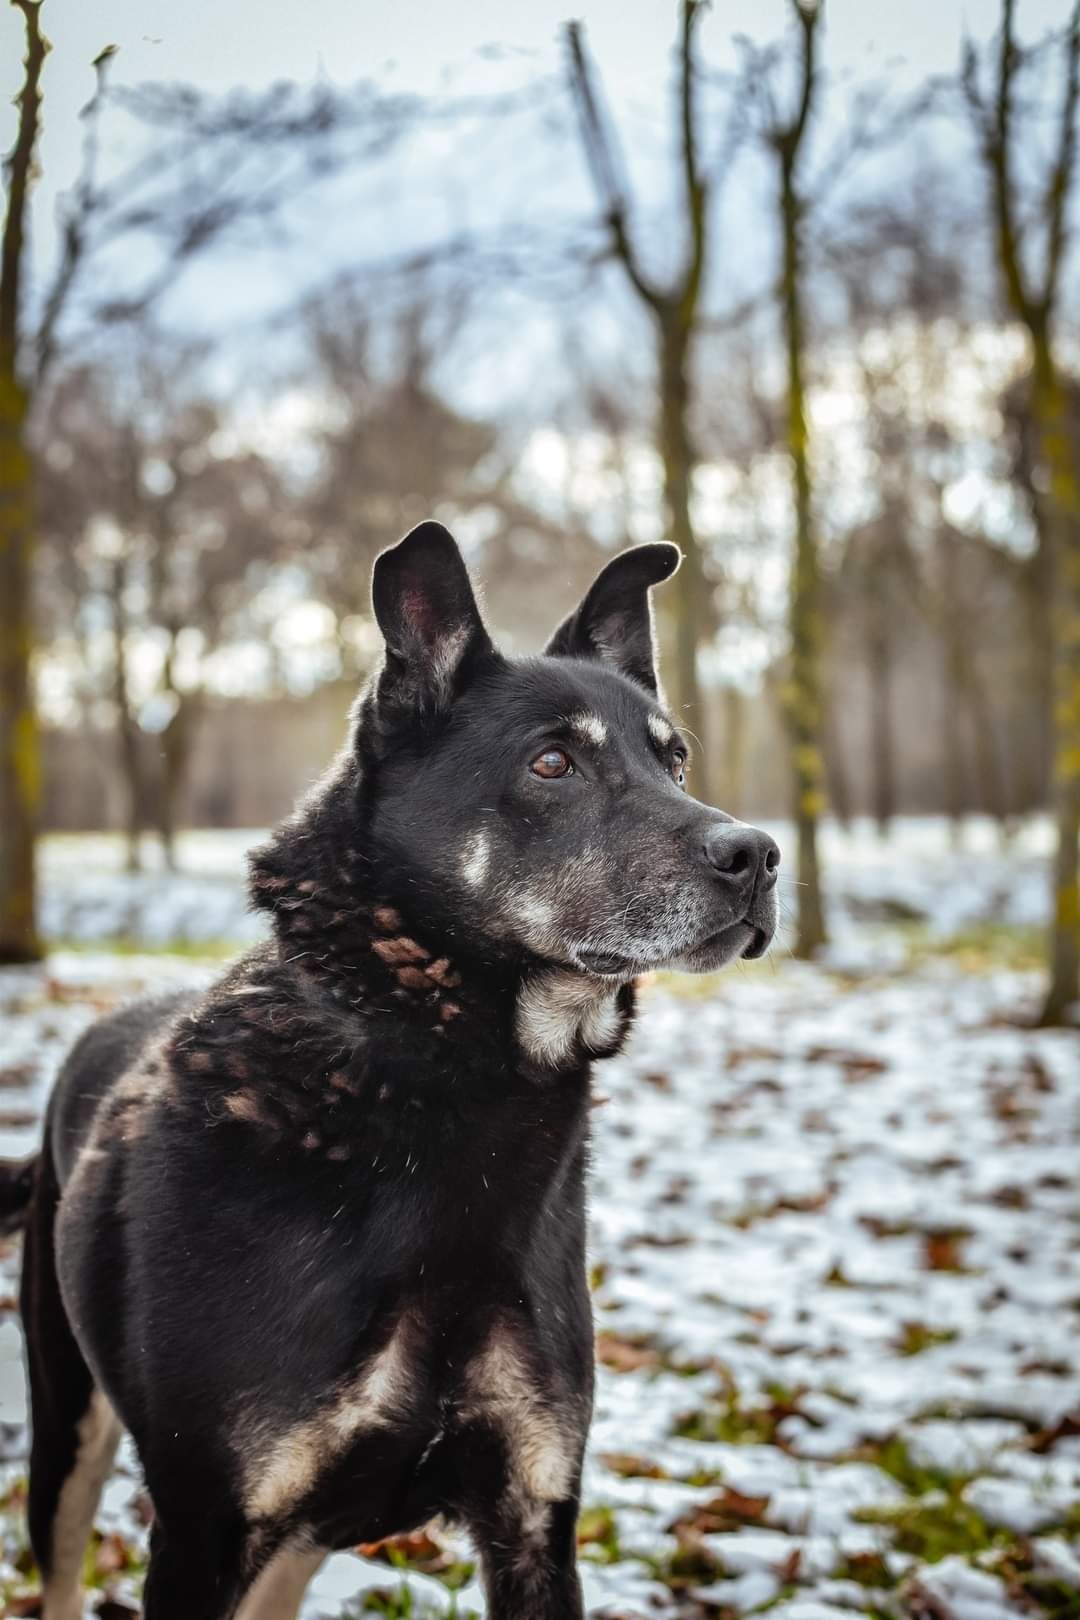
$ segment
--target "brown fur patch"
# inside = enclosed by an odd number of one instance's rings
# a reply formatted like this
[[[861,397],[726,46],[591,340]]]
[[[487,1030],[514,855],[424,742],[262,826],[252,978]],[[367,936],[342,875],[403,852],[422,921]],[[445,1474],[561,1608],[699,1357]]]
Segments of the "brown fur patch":
[[[402,936],[392,939],[373,941],[372,949],[382,960],[391,965],[414,963],[427,960],[430,954],[416,942],[406,937]]]
[[[396,976],[399,982],[407,988],[419,990],[427,990],[431,988],[431,982],[424,970],[416,967],[406,966],[396,970]]]
[[[373,913],[373,919],[377,927],[386,932],[394,932],[401,929],[403,920],[400,913],[394,908],[387,906],[376,907]]]
[[[224,1099],[224,1106],[234,1118],[251,1123],[265,1123],[257,1102],[252,1093],[245,1091],[229,1094]]]

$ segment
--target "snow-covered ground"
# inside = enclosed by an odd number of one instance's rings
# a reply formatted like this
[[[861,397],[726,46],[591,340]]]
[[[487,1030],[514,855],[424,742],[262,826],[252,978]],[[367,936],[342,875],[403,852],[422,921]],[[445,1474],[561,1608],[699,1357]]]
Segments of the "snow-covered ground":
[[[986,1620],[1080,1613],[1080,1037],[1021,1028],[1040,982],[996,951],[929,948],[966,930],[1037,924],[1045,909],[1039,826],[1004,853],[985,829],[973,829],[966,851],[952,852],[939,823],[908,823],[886,847],[867,832],[829,836],[834,954],[815,968],[778,957],[710,982],[658,983],[648,991],[631,1050],[599,1069],[591,1240],[600,1372],[581,1527],[581,1554],[590,1613],[629,1620],[773,1613],[785,1620],[849,1620],[856,1613],[926,1620]],[[46,1086],[71,1038],[99,1011],[147,984],[206,978],[215,968],[189,959],[82,950],[56,952],[43,970],[0,973],[0,1154],[29,1151]],[[184,851],[195,876],[127,880],[109,868],[114,847],[59,840],[47,855],[47,905],[65,937],[172,937],[180,920],[186,940],[242,937],[238,858],[247,838],[194,834]],[[306,1616],[481,1614],[469,1548],[437,1528],[369,1558],[335,1556],[312,1585]],[[19,1489],[26,1444],[13,1245],[0,1262],[0,1417],[8,1491],[0,1518],[0,1592],[28,1591]],[[135,1604],[146,1535],[136,1464],[127,1452],[105,1496],[94,1577],[117,1603]]]

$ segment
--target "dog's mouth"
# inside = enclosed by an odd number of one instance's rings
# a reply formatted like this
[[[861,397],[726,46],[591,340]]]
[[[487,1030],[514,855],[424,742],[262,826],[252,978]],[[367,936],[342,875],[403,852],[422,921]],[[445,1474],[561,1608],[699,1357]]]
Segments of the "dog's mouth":
[[[682,959],[691,969],[700,971],[738,959],[756,960],[764,955],[772,939],[772,932],[763,928],[747,917],[718,930],[684,953]]]
[[[598,977],[624,978],[631,977],[637,972],[642,971],[641,965],[634,962],[631,958],[611,953],[584,950],[577,952],[577,958],[581,966],[588,972]]]
[[[597,977],[624,980],[656,967],[670,966],[681,967],[693,972],[709,971],[735,959],[758,960],[764,955],[772,941],[773,930],[765,928],[747,917],[713,932],[696,944],[683,950],[672,961],[656,962],[638,960],[615,953],[584,950],[576,952],[579,964],[587,972]]]

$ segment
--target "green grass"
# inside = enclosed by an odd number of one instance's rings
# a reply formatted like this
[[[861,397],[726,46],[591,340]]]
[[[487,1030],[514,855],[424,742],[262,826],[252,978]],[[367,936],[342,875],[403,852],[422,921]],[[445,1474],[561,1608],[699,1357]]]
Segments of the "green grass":
[[[889,1475],[912,1496],[919,1497],[935,1492],[958,1496],[973,1476],[922,1466],[914,1461],[907,1446],[900,1438],[894,1436],[879,1442],[871,1442],[861,1446],[851,1459],[873,1464]]]
[[[701,1407],[683,1414],[677,1421],[674,1432],[678,1437],[714,1443],[771,1445],[775,1443],[778,1425],[797,1410],[798,1392],[777,1386],[767,1389],[765,1403],[743,1406],[736,1391],[727,1392],[718,1399],[710,1400]]]
[[[212,939],[197,941],[178,939],[163,942],[148,942],[132,936],[115,936],[91,941],[78,939],[50,938],[47,942],[48,951],[63,951],[78,954],[105,954],[123,957],[148,956],[179,957],[195,961],[222,961],[239,955],[247,948],[243,943],[225,939]]]
[[[908,1502],[858,1510],[852,1515],[858,1522],[880,1526],[890,1531],[894,1547],[927,1563],[934,1564],[951,1555],[970,1557],[991,1550],[997,1537],[979,1513],[957,1494],[934,1492],[929,1496]]]
[[[933,1347],[954,1342],[958,1336],[956,1330],[946,1329],[938,1329],[917,1321],[907,1321],[902,1324],[896,1346],[900,1354],[906,1357],[918,1355]]]
[[[577,1539],[580,1557],[591,1562],[606,1565],[622,1561],[623,1554],[619,1544],[617,1523],[613,1511],[607,1506],[585,1507],[580,1514],[577,1529]]]
[[[944,938],[934,934],[924,925],[907,925],[897,931],[907,947],[912,965],[936,958],[953,960],[966,971],[975,973],[1003,969],[1018,971],[1033,971],[1045,967],[1046,953],[1045,931],[1037,927],[984,921]]]

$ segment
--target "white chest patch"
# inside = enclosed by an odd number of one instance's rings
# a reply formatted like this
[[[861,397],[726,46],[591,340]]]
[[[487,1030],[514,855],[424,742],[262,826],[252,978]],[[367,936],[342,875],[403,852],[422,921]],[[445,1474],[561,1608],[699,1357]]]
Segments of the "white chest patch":
[[[601,1051],[612,1044],[619,1032],[620,1016],[617,1004],[617,987],[606,981],[592,979],[580,973],[554,969],[538,975],[523,986],[519,996],[517,1011],[517,1034],[522,1047],[531,1059],[541,1065],[554,1066],[567,1060],[580,1043],[589,1048]]]

